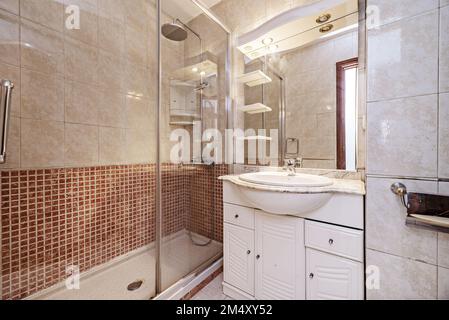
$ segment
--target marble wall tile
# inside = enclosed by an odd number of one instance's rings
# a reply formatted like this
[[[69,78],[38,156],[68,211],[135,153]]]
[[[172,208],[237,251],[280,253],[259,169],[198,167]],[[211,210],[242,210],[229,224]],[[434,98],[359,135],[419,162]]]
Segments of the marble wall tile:
[[[50,74],[58,73],[63,74],[64,72],[64,41],[63,34],[25,19],[21,19],[21,66],[28,69]]]
[[[93,87],[89,85],[69,81],[65,81],[65,121],[69,123],[87,124],[94,125],[98,125],[98,119],[99,97],[98,93],[99,91],[98,87]]]
[[[19,117],[11,116],[9,124],[9,130],[7,144],[7,149],[6,160],[4,164],[0,164],[0,170],[3,169],[16,168],[20,167],[20,149],[21,143],[20,134],[21,136],[20,127],[21,121]]]
[[[24,168],[60,167],[64,165],[64,122],[28,119],[21,119],[21,166]]]
[[[17,67],[8,64],[0,63],[0,74],[3,79],[7,79],[13,82],[14,88],[12,94],[11,108],[10,111],[11,116],[20,116],[20,102],[21,92],[20,73],[20,69]]]
[[[439,163],[438,178],[449,178],[449,93],[439,94],[439,147],[438,151],[439,155]]]
[[[116,92],[126,92],[125,77],[125,64],[121,58],[107,51],[100,49],[98,52],[98,63],[97,67],[98,81],[99,86],[104,90],[110,90]]]
[[[368,76],[368,101],[374,101],[437,93],[438,89],[438,37],[429,37],[429,34],[438,34],[438,9],[428,13],[381,27],[379,30],[369,30],[368,35],[368,62],[367,66]]]
[[[439,0],[428,0],[424,1],[408,0],[397,0],[393,1],[389,0],[368,0],[368,6],[377,6],[380,10],[380,19],[379,23],[373,24],[373,27],[378,27],[390,23],[395,22],[402,19],[415,16],[434,9],[438,8],[439,4]]]
[[[449,30],[449,6],[440,9],[440,92],[449,92],[449,53],[448,55],[449,49],[449,34],[445,31]]]
[[[121,57],[123,55],[125,46],[125,28],[124,23],[114,19],[100,16],[98,20],[98,46],[102,49],[115,56]]]
[[[65,128],[65,135],[64,152],[65,166],[90,166],[98,164],[99,154],[99,128],[96,126],[66,123]]]
[[[119,93],[113,93],[106,91],[104,92],[98,92],[98,124],[101,126],[106,126],[120,128],[126,128],[126,105],[125,96]]]
[[[65,73],[66,79],[87,83],[93,85],[97,84],[98,78],[97,66],[98,64],[98,49],[95,47],[87,45],[82,42],[68,38],[66,38],[65,45]]]
[[[20,33],[19,18],[15,15],[3,10],[0,10],[0,52],[3,52],[0,56],[0,62],[3,62],[17,66],[21,65],[20,64],[19,41]]]
[[[17,15],[19,14],[19,0],[2,0],[0,3],[0,9],[3,9]]]
[[[132,96],[126,96],[126,108],[127,128],[138,128],[150,130],[154,132],[156,128],[156,119],[155,115],[156,101],[152,101]]]
[[[439,194],[449,196],[449,182],[439,182],[439,191],[438,189]]]
[[[449,0],[440,0],[440,7],[443,7],[449,5]]]
[[[20,12],[21,16],[28,19],[53,29],[62,32],[64,25],[64,10],[63,6],[62,1],[56,0],[20,0]]]
[[[128,159],[128,154],[124,153],[126,145],[126,133],[125,129],[108,127],[99,127],[99,163],[102,165],[110,165],[119,164]]]
[[[64,81],[62,76],[55,75],[55,76],[48,75],[41,73],[22,69],[21,78],[21,116],[24,118],[47,120],[64,121]]]
[[[447,268],[449,268],[449,234],[445,233],[439,233],[438,236],[438,265]]]
[[[441,300],[449,300],[449,269],[439,267],[438,270],[438,299]]]
[[[153,162],[156,161],[156,138],[154,134],[152,134],[150,130],[143,128],[131,128],[126,130],[126,144],[127,156],[131,163]],[[163,139],[161,142],[162,153],[163,157],[163,161],[169,161],[169,156],[170,152],[171,144]]]
[[[93,46],[97,45],[98,41],[98,18],[99,14],[97,4],[97,0],[88,1],[84,0],[64,0],[64,10],[66,10],[69,5],[77,5],[80,9],[80,29],[70,29],[64,28],[64,34],[79,41],[86,43]]]
[[[367,300],[373,300],[382,299],[386,300],[393,299],[401,300],[408,299],[437,299],[437,267],[432,265],[372,250],[367,250],[367,266],[378,266],[380,273],[380,290],[367,290]]]
[[[410,98],[368,103],[367,154],[367,173],[374,174],[414,177],[437,177],[437,150],[438,138],[437,95]],[[409,156],[412,149],[414,156]]]
[[[411,180],[387,179],[369,177],[367,181],[366,212],[366,247],[372,249],[404,257],[415,259],[429,263],[437,264],[437,233],[432,231],[423,230],[404,225],[407,213],[400,200],[397,196],[390,192],[390,186],[396,182],[401,182],[405,184],[409,192],[422,192],[437,193],[438,189],[437,182]]]
[[[126,37],[125,51],[127,60],[137,65],[146,66],[147,64],[148,52],[147,54],[148,45],[147,47],[148,42],[148,38],[146,33],[142,33],[138,30],[128,25],[125,28],[125,39]]]

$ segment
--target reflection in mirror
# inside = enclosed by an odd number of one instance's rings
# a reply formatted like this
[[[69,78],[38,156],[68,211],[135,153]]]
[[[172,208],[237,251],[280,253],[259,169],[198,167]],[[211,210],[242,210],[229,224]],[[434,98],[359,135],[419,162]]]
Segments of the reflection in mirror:
[[[339,169],[353,171],[357,169],[357,110],[358,88],[358,6],[356,0],[345,1],[321,1],[321,6],[315,8],[313,5],[295,8],[286,13],[274,18],[258,28],[240,37],[238,47],[245,55],[245,74],[238,79],[245,84],[244,116],[245,130],[254,129],[254,133],[246,132],[246,164],[269,165],[283,164],[286,159],[295,159],[296,167],[331,169]],[[279,151],[276,161],[261,161],[260,155],[270,158],[269,146],[275,142],[269,129],[278,129],[278,135],[275,139]],[[257,150],[257,161],[249,156],[251,147],[250,140],[267,140],[264,151]],[[330,7],[323,7],[327,2]],[[257,147],[262,148],[260,142]]]

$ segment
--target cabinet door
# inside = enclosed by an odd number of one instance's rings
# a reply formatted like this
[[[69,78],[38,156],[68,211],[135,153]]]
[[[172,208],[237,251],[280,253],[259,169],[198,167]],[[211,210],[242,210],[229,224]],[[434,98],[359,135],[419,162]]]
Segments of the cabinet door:
[[[305,269],[304,226],[304,220],[299,218],[270,215],[258,212],[256,218],[256,299],[263,300],[279,299],[290,300],[301,300],[305,299],[305,279],[304,275]]]
[[[251,295],[254,295],[254,231],[232,225],[226,223],[224,227],[224,281],[229,284]]]
[[[311,249],[307,249],[306,257],[307,263],[307,299],[314,300],[361,300],[364,296],[363,292],[364,288],[363,281],[363,264],[359,262],[354,261],[325,253]]]

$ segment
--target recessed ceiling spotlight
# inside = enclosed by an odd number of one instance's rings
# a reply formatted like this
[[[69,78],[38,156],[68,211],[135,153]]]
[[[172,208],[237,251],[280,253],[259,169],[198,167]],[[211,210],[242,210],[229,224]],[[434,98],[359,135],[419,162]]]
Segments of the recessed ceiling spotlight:
[[[262,43],[267,46],[271,44],[272,42],[273,44],[274,39],[272,38],[266,38],[262,40]]]
[[[197,67],[193,67],[195,68],[192,68],[192,72],[196,72],[195,73],[199,71]]]

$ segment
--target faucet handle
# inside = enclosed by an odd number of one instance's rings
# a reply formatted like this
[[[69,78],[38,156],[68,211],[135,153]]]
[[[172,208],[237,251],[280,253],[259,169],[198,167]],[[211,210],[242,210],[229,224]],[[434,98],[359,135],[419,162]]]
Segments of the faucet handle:
[[[290,167],[291,166],[295,166],[295,160],[293,159],[288,159],[287,158],[286,165]]]

